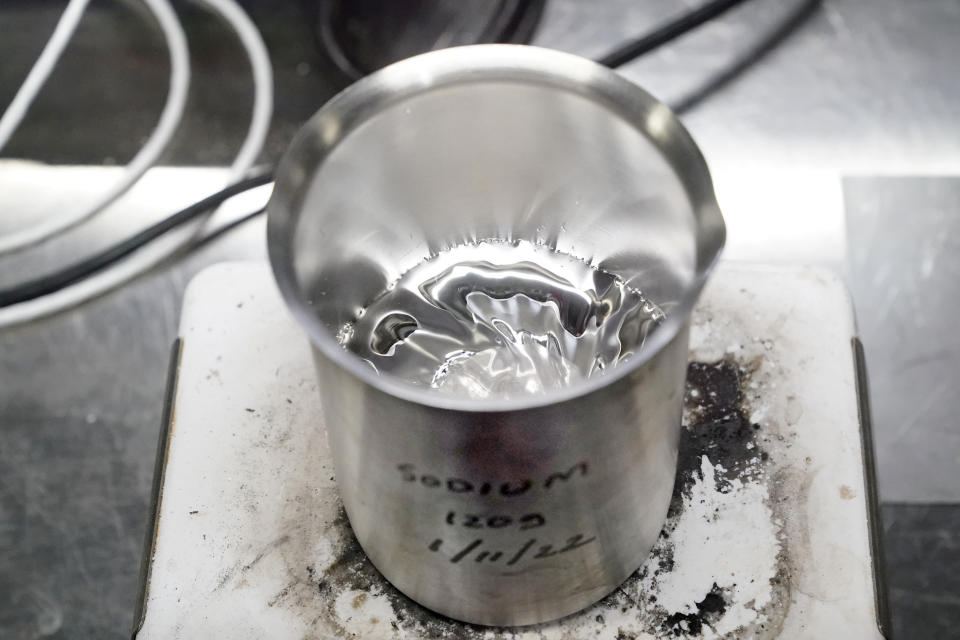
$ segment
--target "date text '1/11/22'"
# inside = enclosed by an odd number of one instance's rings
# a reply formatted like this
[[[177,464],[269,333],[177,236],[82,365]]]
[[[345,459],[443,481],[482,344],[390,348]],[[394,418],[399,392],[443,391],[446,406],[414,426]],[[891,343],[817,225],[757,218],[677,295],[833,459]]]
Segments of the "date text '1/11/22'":
[[[569,537],[564,545],[540,544],[537,538],[531,538],[519,547],[507,551],[487,549],[483,547],[484,539],[476,539],[465,546],[456,550],[448,559],[450,563],[457,564],[472,557],[475,562],[480,563],[486,562],[493,563],[503,562],[507,567],[515,565],[525,558],[532,560],[540,560],[571,551],[589,544],[596,540],[596,536],[588,537],[579,534]],[[433,540],[428,547],[432,552],[440,552],[445,542],[440,538]]]

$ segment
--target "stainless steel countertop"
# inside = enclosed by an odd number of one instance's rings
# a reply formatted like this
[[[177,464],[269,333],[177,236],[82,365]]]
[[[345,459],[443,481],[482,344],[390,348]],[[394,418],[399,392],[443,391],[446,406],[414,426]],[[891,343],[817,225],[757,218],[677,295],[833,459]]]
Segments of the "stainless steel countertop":
[[[846,272],[855,295],[873,384],[881,493],[887,501],[960,501],[960,483],[955,478],[960,442],[950,423],[954,405],[949,380],[957,380],[957,337],[946,320],[957,312],[960,218],[956,197],[960,172],[960,4],[953,0],[832,0],[791,39],[735,82],[684,118],[716,174],[720,198],[731,224],[730,258],[820,262]],[[193,255],[73,312],[0,333],[0,596],[0,637],[124,637],[130,621],[170,344],[175,335],[183,288],[191,275],[217,260],[263,256],[262,222],[256,222]],[[165,53],[157,37],[126,4],[94,3],[63,63],[5,153],[54,163],[93,164],[130,157],[158,114],[166,81]],[[247,66],[234,42],[210,18],[191,5],[178,6],[193,46],[195,92],[182,130],[165,160],[168,165],[226,165],[242,136],[249,107]],[[265,158],[276,158],[295,128],[337,88],[326,77],[299,7],[254,1],[244,3],[263,30],[276,65],[278,109]],[[744,47],[787,6],[786,0],[754,0],[694,35],[624,69],[624,73],[666,100],[682,95]],[[74,251],[102,244],[218,185],[219,176],[200,170],[157,171],[99,223],[29,257],[0,260],[0,284],[60,263]],[[676,2],[611,0],[593,3],[552,0],[535,43],[593,56],[673,12]],[[17,218],[47,215],[109,180],[110,171],[32,167],[0,161],[0,230]],[[16,2],[0,7],[0,105],[8,102],[59,15],[60,5]],[[934,315],[936,322],[918,322],[917,308]],[[899,384],[907,363],[911,385]]]

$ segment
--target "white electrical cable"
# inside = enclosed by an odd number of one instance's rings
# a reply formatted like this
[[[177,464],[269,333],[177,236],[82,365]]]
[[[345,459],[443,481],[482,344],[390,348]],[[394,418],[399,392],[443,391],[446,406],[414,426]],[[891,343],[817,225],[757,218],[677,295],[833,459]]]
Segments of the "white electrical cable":
[[[220,15],[235,32],[244,48],[249,59],[255,89],[252,115],[247,135],[231,167],[228,183],[240,179],[255,162],[265,143],[272,117],[273,101],[273,78],[272,67],[266,46],[258,29],[248,16],[235,0],[201,0]]]
[[[48,218],[35,225],[0,236],[0,254],[21,250],[44,241],[83,222],[98,213],[131,188],[148,169],[153,166],[172,138],[180,122],[185,106],[189,87],[190,65],[186,37],[176,15],[167,0],[144,0],[156,18],[166,39],[170,55],[170,86],[166,102],[157,125],[145,144],[126,167],[122,178],[92,203],[56,217]]]
[[[90,0],[70,0],[53,33],[8,107],[0,118],[0,151],[4,147],[26,114],[31,104],[49,76],[76,29]]]
[[[12,326],[56,313],[94,298],[149,270],[192,242],[204,224],[206,216],[193,225],[170,232],[163,240],[143,248],[109,269],[54,293],[0,309],[0,327]],[[234,0],[202,0],[217,12],[237,34],[250,61],[254,83],[254,102],[250,125],[245,139],[231,167],[228,182],[243,174],[251,167],[264,144],[272,116],[273,98],[272,68],[266,47],[256,27]],[[166,4],[166,0],[148,0],[154,2]]]

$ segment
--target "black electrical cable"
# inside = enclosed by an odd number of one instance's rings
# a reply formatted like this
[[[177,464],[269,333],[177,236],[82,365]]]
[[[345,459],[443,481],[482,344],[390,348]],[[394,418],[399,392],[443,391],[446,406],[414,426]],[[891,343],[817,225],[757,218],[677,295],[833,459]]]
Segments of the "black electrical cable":
[[[823,0],[801,0],[771,29],[761,39],[740,55],[729,65],[711,77],[703,84],[670,105],[672,110],[679,114],[690,110],[734,80],[772,51],[816,13]]]
[[[713,0],[666,23],[649,33],[618,46],[607,54],[596,60],[598,63],[611,68],[619,67],[679,37],[713,19],[747,0]]]
[[[210,243],[237,227],[265,213],[266,207],[261,208],[235,219],[213,230],[206,235],[198,239],[183,250],[183,255],[199,249],[204,246]]]
[[[0,307],[5,307],[53,293],[82,280],[108,267],[169,231],[210,211],[228,199],[238,194],[271,182],[273,178],[273,168],[259,170],[249,177],[239,181],[168,217],[121,242],[65,268],[49,274],[0,291]]]

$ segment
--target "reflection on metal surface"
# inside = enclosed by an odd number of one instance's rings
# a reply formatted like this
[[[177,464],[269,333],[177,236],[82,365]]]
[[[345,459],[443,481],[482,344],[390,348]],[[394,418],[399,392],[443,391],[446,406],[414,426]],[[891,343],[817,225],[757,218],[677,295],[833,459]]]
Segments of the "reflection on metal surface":
[[[729,260],[774,263],[815,264],[827,266],[842,272],[846,257],[846,232],[843,215],[843,196],[840,178],[833,172],[798,168],[767,168],[747,165],[736,170],[720,170],[714,172],[717,196],[729,229],[725,258]]]
[[[960,178],[937,177],[853,177],[843,180],[847,216],[850,282],[856,305],[861,338],[869,367],[881,498],[885,501],[932,501],[957,503],[960,499],[957,464],[960,455],[960,431],[956,428],[957,382],[960,377],[960,336],[955,328],[960,309]]]
[[[822,11],[761,63],[684,119],[714,167],[750,160],[773,166],[796,165],[826,169],[956,172],[960,166],[960,131],[955,122],[956,105],[960,103],[960,83],[956,79],[954,60],[960,58],[960,12],[953,0],[935,0],[915,6],[892,0],[843,0],[826,2]],[[790,3],[774,0],[752,0],[678,42],[622,69],[623,73],[669,104],[720,70],[789,10]],[[621,41],[675,13],[677,4],[668,0],[633,1],[619,0],[601,3],[551,2],[535,43],[593,57],[604,53],[611,43]]]
[[[644,352],[609,374],[610,379],[622,378],[678,333],[723,245],[725,230],[704,159],[682,125],[667,112],[660,140],[642,130],[651,111],[664,108],[655,99],[610,70],[590,61],[544,49],[504,45],[482,45],[429,53],[386,68],[346,90],[307,123],[278,168],[276,188],[270,203],[269,241],[271,262],[290,308],[324,356],[377,389],[431,406],[488,411],[558,402],[604,385],[589,379],[574,388],[546,393],[529,402],[498,401],[481,406],[436,396],[378,375],[340,347],[335,334],[402,274],[447,247],[490,239],[541,241],[552,249],[576,257],[638,289],[668,312],[659,330],[651,335]],[[332,116],[341,121],[342,139],[325,146],[316,123]],[[640,241],[654,233],[658,242]]]

